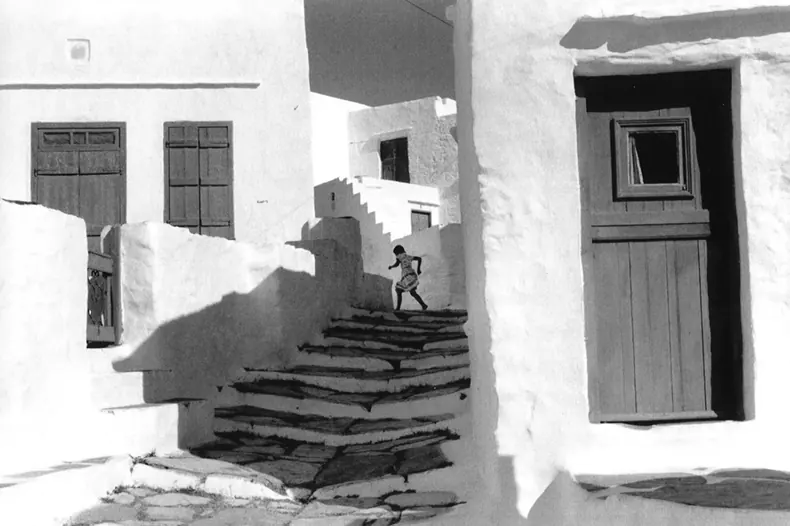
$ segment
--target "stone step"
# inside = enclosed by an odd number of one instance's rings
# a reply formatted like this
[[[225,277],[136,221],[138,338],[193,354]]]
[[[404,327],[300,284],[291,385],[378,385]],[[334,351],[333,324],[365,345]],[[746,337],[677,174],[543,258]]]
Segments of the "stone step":
[[[393,321],[410,322],[423,323],[421,322],[452,323],[465,323],[468,318],[467,312],[460,310],[444,310],[440,311],[428,310],[424,311],[420,310],[380,311],[352,308],[347,311],[345,317],[351,317],[356,316],[376,318]]]
[[[411,387],[439,385],[470,378],[470,369],[466,364],[457,366],[427,369],[405,369],[382,371],[369,371],[352,368],[306,366],[298,366],[282,370],[248,370],[233,383],[232,387],[243,390],[255,390],[273,381],[281,381],[351,393],[395,393]]]
[[[416,352],[412,350],[402,351],[391,349],[367,349],[359,347],[329,346],[315,346],[309,345],[300,348],[299,352],[295,354],[292,364],[303,366],[338,367],[371,371],[385,371],[405,369],[428,369],[469,365],[469,357],[467,348],[453,349],[444,349]]]
[[[358,313],[333,321],[345,321],[372,326],[401,328],[408,327],[426,330],[462,330],[464,323],[464,319],[434,319],[424,318],[420,321],[409,320],[408,318],[398,318],[397,316],[385,317],[372,316],[366,313]]]
[[[218,395],[217,407],[250,406],[303,415],[319,415],[363,419],[406,418],[465,412],[467,408],[470,381],[467,377],[445,383],[411,386],[395,392],[379,391],[359,393],[342,391],[337,388],[318,387],[299,382],[284,380],[273,380],[248,383],[239,383],[223,389]]]
[[[277,411],[251,406],[218,407],[215,412],[214,431],[218,433],[245,432],[264,437],[275,437],[330,446],[343,446],[374,443],[391,440],[395,440],[418,434],[436,431],[453,431],[460,425],[458,417],[452,413],[400,419],[369,419],[315,415],[305,415],[289,412]]]
[[[362,330],[358,329],[337,329],[329,328],[323,332],[324,342],[313,340],[312,344],[336,344],[348,346],[360,346],[366,348],[379,348],[410,349],[419,350],[432,343],[463,339],[466,340],[466,336],[458,333],[448,333],[418,334],[401,331],[395,332]]]
[[[192,454],[203,458],[231,463],[241,468],[250,469],[279,483],[278,493],[285,495],[310,495],[314,498],[329,498],[348,495],[377,496],[393,492],[414,490],[416,485],[408,486],[419,475],[451,468],[452,463],[443,450],[444,445],[458,439],[458,435],[446,430],[435,430],[395,439],[364,444],[337,446],[273,437],[263,437],[243,432],[219,433],[219,441],[192,450]]]
[[[332,330],[361,330],[376,333],[394,334],[403,333],[431,336],[439,334],[450,333],[464,336],[463,325],[454,324],[450,325],[444,324],[414,323],[388,322],[383,324],[381,320],[374,318],[361,318],[355,317],[351,319],[345,319],[333,320],[328,327]]]

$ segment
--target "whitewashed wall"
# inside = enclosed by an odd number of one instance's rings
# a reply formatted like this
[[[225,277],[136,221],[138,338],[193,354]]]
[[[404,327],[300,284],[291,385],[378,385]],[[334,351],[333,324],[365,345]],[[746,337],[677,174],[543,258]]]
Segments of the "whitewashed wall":
[[[331,239],[321,242],[321,233],[317,231],[298,248],[281,244],[273,244],[265,247],[192,234],[185,230],[156,222],[120,226],[121,311],[123,320],[122,345],[113,351],[114,367],[124,371],[160,370],[158,378],[151,377],[146,396],[152,399],[195,397],[211,397],[243,367],[261,368],[285,365],[297,346],[325,327],[331,316],[340,314],[354,296],[361,269],[359,258]],[[357,228],[349,222],[339,230]]]
[[[88,254],[85,224],[81,219],[39,206],[11,204],[0,199],[0,358],[0,474],[15,473],[52,466],[64,462],[111,455],[144,454],[153,450],[165,452],[211,439],[211,410],[201,404],[182,406],[137,407],[112,413],[101,411],[106,408],[144,403],[142,373],[122,375],[114,370],[107,349],[86,347],[87,277]]]
[[[368,107],[360,104],[315,93],[310,93],[311,109],[313,172],[313,182],[315,186],[334,179],[344,179],[349,177],[349,113]]]
[[[298,238],[299,229],[313,215],[308,65],[303,1],[253,2],[234,0],[218,3],[188,1],[109,3],[97,0],[69,4],[52,0],[22,3],[5,0],[0,4],[0,108],[4,120],[0,132],[0,156],[4,161],[4,175],[0,180],[0,196],[27,201],[31,193],[31,122],[70,122],[119,121],[127,123],[127,222],[162,221],[164,208],[163,123],[167,121],[234,121],[234,208],[236,239],[264,244]],[[66,49],[69,38],[90,40],[90,62],[80,63],[70,60]]]
[[[782,343],[790,339],[790,247],[788,241],[790,150],[784,147],[790,106],[790,38],[787,7],[765,7],[754,1],[589,1],[508,3],[486,0],[460,0],[456,12],[456,77],[461,157],[461,181],[472,350],[473,408],[482,519],[474,523],[520,524],[558,470],[605,473],[664,472],[705,467],[757,466],[788,470],[790,462],[785,452],[790,430],[786,415],[788,355]],[[742,293],[747,404],[753,396],[754,418],[748,421],[668,425],[642,429],[620,425],[596,425],[589,423],[580,236],[581,220],[573,76],[645,73],[713,68],[732,68],[737,210],[741,247]],[[561,499],[573,491],[559,488],[542,511],[553,508],[553,523],[535,519],[527,524],[567,524],[588,509],[596,524],[668,524],[672,520],[697,524],[716,523],[713,515],[695,522],[684,514],[649,514],[644,507],[631,516],[614,504],[608,516],[583,505],[564,513]],[[719,515],[722,524],[738,524],[735,515]]]

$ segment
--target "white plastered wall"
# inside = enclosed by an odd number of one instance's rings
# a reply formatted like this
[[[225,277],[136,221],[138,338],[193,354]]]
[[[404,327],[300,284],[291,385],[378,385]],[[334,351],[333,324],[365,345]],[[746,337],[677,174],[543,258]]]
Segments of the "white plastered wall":
[[[408,139],[410,183],[441,188],[452,186],[457,179],[457,144],[451,132],[455,124],[456,103],[452,100],[434,97],[353,111],[349,116],[350,164],[351,176],[381,178],[380,141],[403,137]]]
[[[0,5],[0,113],[4,120],[0,132],[0,155],[4,160],[0,189],[1,196],[23,200],[30,199],[31,122],[70,122],[121,121],[126,123],[127,222],[163,221],[164,202],[163,123],[169,121],[233,121],[235,238],[260,244],[298,238],[298,231],[313,214],[308,66],[302,1],[296,0],[251,3],[241,0],[222,2],[176,0],[164,3],[150,0],[112,5],[96,0],[70,4],[49,0],[26,4],[5,0]],[[67,40],[84,38],[90,42],[90,61],[81,64],[68,58]]]
[[[310,93],[311,109],[313,169],[313,182],[315,186],[334,179],[345,179],[349,177],[350,164],[349,159],[349,113],[369,107],[361,104],[316,93]]]
[[[462,189],[473,363],[473,405],[482,495],[501,524],[519,524],[558,469],[579,473],[667,472],[705,467],[755,466],[790,469],[784,446],[790,437],[786,414],[788,356],[781,343],[790,338],[790,251],[788,245],[790,151],[784,146],[790,107],[790,36],[786,32],[789,9],[778,7],[726,13],[726,9],[757,8],[756,2],[733,1],[530,2],[503,3],[492,0],[459,1],[456,20],[456,66]],[[696,70],[714,67],[732,68],[737,211],[740,237],[747,410],[753,404],[753,418],[749,421],[657,426],[646,429],[589,423],[580,234],[581,225],[573,76]],[[595,19],[632,15],[647,17],[693,16],[648,21],[620,19],[590,25]]]

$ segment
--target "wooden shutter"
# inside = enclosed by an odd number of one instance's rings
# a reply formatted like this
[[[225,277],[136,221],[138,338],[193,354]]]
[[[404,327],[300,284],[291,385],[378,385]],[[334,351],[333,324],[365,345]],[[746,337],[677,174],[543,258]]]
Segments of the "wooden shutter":
[[[169,224],[188,228],[191,232],[233,239],[233,229],[231,123],[166,123],[166,169],[167,173],[166,190],[167,197],[165,219]]]
[[[168,177],[167,186],[168,202],[166,208],[170,215],[165,219],[169,224],[187,228],[194,233],[199,233],[200,217],[198,145],[197,137],[198,131],[196,126],[185,125],[179,126],[174,125],[167,128],[167,173]]]

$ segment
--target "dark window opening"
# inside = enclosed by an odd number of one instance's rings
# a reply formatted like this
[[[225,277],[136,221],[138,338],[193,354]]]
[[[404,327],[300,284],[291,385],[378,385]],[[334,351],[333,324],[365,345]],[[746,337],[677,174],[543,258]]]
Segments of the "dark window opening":
[[[650,132],[646,133],[630,133],[631,152],[632,180],[633,184],[682,184],[679,159],[680,153],[678,147],[678,134],[673,132]]]
[[[406,137],[382,141],[380,142],[380,154],[382,169],[382,179],[406,183],[410,183],[408,156],[408,142]]]

